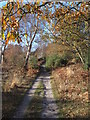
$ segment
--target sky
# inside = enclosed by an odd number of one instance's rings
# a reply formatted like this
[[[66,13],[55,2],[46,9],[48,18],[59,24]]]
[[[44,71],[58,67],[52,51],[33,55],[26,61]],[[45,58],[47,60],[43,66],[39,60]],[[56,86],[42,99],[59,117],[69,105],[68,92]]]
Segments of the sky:
[[[0,4],[0,8],[2,8],[2,6],[6,5],[7,1],[1,1]]]

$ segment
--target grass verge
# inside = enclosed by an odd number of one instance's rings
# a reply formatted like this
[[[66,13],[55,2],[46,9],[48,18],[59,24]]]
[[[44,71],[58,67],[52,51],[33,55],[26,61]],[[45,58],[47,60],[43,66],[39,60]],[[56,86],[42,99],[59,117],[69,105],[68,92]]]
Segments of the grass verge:
[[[62,103],[59,102],[59,96],[57,86],[55,84],[54,79],[51,75],[51,84],[54,97],[56,99],[56,103],[59,109],[59,118],[65,117],[64,116],[62,110],[61,112]]]
[[[35,92],[35,94],[30,103],[25,115],[24,118],[40,118],[41,116],[41,115],[43,108],[43,103],[42,105],[43,101],[44,91],[44,87],[42,81],[41,81],[37,88]]]

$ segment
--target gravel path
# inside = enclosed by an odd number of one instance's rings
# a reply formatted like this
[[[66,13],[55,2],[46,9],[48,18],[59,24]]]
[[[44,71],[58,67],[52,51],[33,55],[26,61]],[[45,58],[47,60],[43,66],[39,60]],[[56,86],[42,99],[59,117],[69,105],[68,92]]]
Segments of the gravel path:
[[[22,103],[17,110],[18,111],[14,114],[13,118],[24,118],[24,115],[27,109],[29,104],[33,97],[36,89],[38,86],[40,81],[42,80],[43,82],[44,88],[44,92],[43,105],[43,109],[42,113],[41,118],[58,118],[58,114],[59,112],[58,108],[56,104],[56,102],[53,96],[52,90],[51,88],[50,77],[49,73],[48,73],[44,70],[43,70],[39,77],[38,77],[32,87],[27,93],[25,96],[25,97]]]
[[[57,106],[56,103],[55,99],[54,99],[52,91],[51,85],[50,81],[51,83],[50,76],[47,72],[46,74],[45,72],[43,80],[44,88],[44,93],[43,106],[42,118],[58,118],[59,116],[58,115],[59,111]]]

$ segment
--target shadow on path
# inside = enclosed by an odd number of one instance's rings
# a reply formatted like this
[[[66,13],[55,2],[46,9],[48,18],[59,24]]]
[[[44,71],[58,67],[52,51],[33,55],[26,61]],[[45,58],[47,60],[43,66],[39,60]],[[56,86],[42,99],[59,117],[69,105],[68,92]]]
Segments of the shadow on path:
[[[45,67],[41,66],[40,70],[40,74],[36,80],[35,81],[33,85],[26,94],[23,101],[17,110],[13,117],[14,118],[24,118],[24,116],[29,105],[30,101],[31,101],[38,86],[41,80],[43,83],[44,87],[44,91],[43,104],[42,102],[43,106],[43,110],[41,116],[41,118],[58,118],[58,112],[59,114],[58,108],[56,104],[56,102],[53,96],[53,95],[50,82],[51,81],[50,78],[50,73],[45,70]]]

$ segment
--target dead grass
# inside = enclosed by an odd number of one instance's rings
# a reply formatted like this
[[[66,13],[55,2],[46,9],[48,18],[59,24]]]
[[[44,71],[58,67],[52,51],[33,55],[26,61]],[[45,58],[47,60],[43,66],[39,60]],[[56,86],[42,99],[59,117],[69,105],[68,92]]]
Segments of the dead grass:
[[[89,109],[88,111],[89,106],[88,105],[89,101],[88,84],[88,71],[84,71],[81,66],[81,64],[77,64],[75,65],[71,65],[66,67],[58,68],[58,69],[53,71],[52,74],[52,88],[54,92],[54,95],[58,102],[59,101],[58,103],[57,103],[60,109],[60,117],[68,118],[71,117],[69,118],[77,117],[75,118],[80,117],[88,117],[88,113]]]
[[[6,73],[4,69],[4,71],[5,76],[3,76],[3,85],[2,100],[3,98],[2,105],[3,103],[2,108],[2,114],[3,118],[8,118],[12,117],[18,106],[21,102],[22,101],[24,96],[27,91],[32,85],[34,82],[36,75],[37,77],[38,72],[37,70],[33,70],[31,73],[29,68],[29,71],[27,73],[25,78],[23,78],[24,73],[21,73],[23,72],[19,70],[15,71],[12,69],[9,70],[5,70],[7,71],[7,78],[5,78],[6,74],[5,73]],[[15,72],[12,72],[13,71]]]

